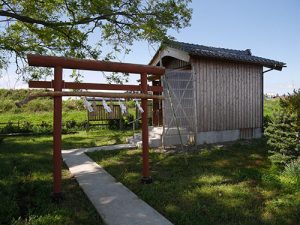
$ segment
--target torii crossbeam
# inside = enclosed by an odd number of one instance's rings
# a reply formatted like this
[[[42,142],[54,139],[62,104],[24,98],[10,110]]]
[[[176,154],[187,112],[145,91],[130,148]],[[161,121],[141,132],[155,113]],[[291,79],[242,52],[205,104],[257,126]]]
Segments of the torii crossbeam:
[[[106,93],[107,95],[111,95],[112,98],[117,97],[124,97],[141,98],[144,113],[142,113],[142,141],[143,168],[141,181],[144,183],[151,183],[152,179],[150,175],[149,166],[148,126],[147,117],[148,112],[147,99],[160,99],[163,97],[156,95],[149,95],[148,90],[157,93],[161,93],[164,89],[160,86],[148,86],[147,81],[147,75],[154,75],[161,76],[165,74],[165,69],[162,67],[134,64],[92,60],[88,60],[60,57],[36,55],[27,55],[29,66],[44,67],[54,68],[54,79],[52,82],[46,81],[29,81],[29,88],[53,88],[55,92],[44,93],[40,96],[30,97],[34,98],[37,97],[52,96],[54,100],[53,133],[53,177],[54,181],[53,190],[53,197],[56,201],[62,199],[61,180],[61,169],[62,159],[61,152],[62,140],[61,136],[62,130],[62,96],[67,95],[76,96],[80,96],[84,93],[63,92],[63,89],[81,89],[104,90],[114,90],[139,91],[141,94],[115,93]],[[74,69],[100,71],[113,72],[119,72],[140,74],[140,85],[128,85],[106,84],[84,83],[64,82],[62,78],[63,74],[63,69]],[[99,96],[104,95],[104,92],[85,92],[85,96]],[[24,100],[21,104],[25,104]]]

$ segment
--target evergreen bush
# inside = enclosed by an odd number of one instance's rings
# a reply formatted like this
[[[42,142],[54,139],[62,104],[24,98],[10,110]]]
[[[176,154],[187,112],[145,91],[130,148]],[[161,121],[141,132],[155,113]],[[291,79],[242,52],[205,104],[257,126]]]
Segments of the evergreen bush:
[[[283,98],[280,99],[280,106],[286,111],[296,116],[296,120],[297,130],[299,134],[300,132],[300,89],[296,90],[294,90],[293,93],[288,95],[287,97]]]
[[[274,163],[280,164],[288,162],[293,159],[298,158],[299,154],[300,147],[298,139],[297,120],[295,115],[287,112],[281,111],[273,115],[275,116],[268,125],[268,126],[265,130],[265,135],[267,136],[269,145],[274,149],[269,152],[271,153],[270,160]]]

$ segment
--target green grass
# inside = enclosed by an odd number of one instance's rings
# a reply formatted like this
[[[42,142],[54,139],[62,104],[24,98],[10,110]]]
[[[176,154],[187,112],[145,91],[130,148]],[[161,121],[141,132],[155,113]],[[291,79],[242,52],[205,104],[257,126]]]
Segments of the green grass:
[[[63,184],[62,188],[65,194],[65,201],[59,204],[53,203],[49,197],[52,190],[52,136],[26,136],[22,137],[8,137],[0,141],[0,221],[1,225],[13,224],[32,225],[41,224],[50,225],[55,224],[59,225],[96,224],[104,224],[94,208],[79,187],[76,181],[70,174],[66,166],[63,167]],[[69,135],[63,135],[63,148],[67,149],[83,147],[88,147],[119,143],[123,143],[126,136],[132,135],[132,132],[124,132],[103,130],[98,132],[81,132],[77,134]]]
[[[150,185],[143,185],[139,182],[141,175],[141,150],[134,150],[111,152],[98,152],[89,154],[94,160],[102,166],[119,181],[160,212],[176,225],[207,225],[211,224],[226,225],[241,224],[245,225],[272,224],[300,224],[300,189],[283,188],[275,179],[276,175],[270,173],[270,163],[267,158],[267,147],[264,141],[259,141],[248,144],[241,142],[231,145],[220,147],[209,147],[197,152],[191,152],[186,155],[178,153],[170,154],[151,150],[151,173],[154,179],[154,183]],[[186,165],[183,157],[187,157],[188,165]]]
[[[264,102],[264,116],[270,116],[270,117],[272,116],[274,112],[278,111],[280,108],[280,101],[277,97],[276,99],[265,99]]]
[[[0,116],[0,123],[28,121],[32,123],[39,123],[42,121],[49,123],[52,123],[53,119],[53,112],[28,112],[14,113],[8,112],[10,113],[1,113]],[[73,120],[80,121],[78,122],[87,120],[87,113],[84,109],[83,111],[73,110],[74,111],[63,112],[63,121]]]

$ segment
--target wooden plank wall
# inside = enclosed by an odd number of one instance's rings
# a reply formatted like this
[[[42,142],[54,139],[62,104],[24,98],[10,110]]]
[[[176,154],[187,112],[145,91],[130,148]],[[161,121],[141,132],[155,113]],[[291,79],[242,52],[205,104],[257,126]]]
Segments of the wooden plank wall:
[[[100,121],[117,119],[121,119],[126,115],[122,115],[121,110],[119,105],[113,105],[109,104],[109,106],[112,110],[112,112],[110,113],[106,112],[103,105],[99,105],[93,106],[94,110],[95,111],[91,112],[87,111],[88,115],[88,120],[91,121]],[[151,101],[148,101],[148,118],[152,118],[152,116],[153,114]],[[136,114],[136,118],[140,118],[141,116],[141,112],[135,108]]]
[[[163,63],[164,67],[166,67],[168,69],[178,69],[189,66],[190,64],[190,62],[186,62],[181,60],[169,57],[167,57],[163,59]]]
[[[241,129],[244,128],[258,128],[262,127],[262,68],[261,66],[239,63],[220,61],[205,59],[198,59],[192,58],[192,71],[196,78],[196,83],[197,87],[196,91],[197,99],[197,128],[198,132]]]
[[[123,117],[121,113],[121,110],[119,105],[115,105],[111,106],[110,104],[112,111],[111,113],[107,113],[105,110],[103,105],[96,105],[98,106],[93,106],[94,110],[93,112],[89,112],[88,110],[88,120],[91,121],[99,121],[115,119],[120,119]]]

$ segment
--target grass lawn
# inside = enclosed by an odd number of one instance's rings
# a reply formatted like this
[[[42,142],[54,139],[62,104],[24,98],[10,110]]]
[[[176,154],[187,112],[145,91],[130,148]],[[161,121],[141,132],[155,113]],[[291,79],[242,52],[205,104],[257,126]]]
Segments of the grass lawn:
[[[13,224],[16,225],[20,224],[33,225],[41,224],[46,225],[50,225],[54,224],[61,225],[75,225],[79,224],[86,225],[104,224],[94,208],[79,187],[74,178],[73,179],[65,165],[63,169],[63,190],[65,194],[65,200],[60,204],[52,203],[49,196],[52,190],[52,136],[26,136],[22,137],[8,137],[0,141],[0,221],[1,225]],[[123,143],[126,136],[132,135],[132,132],[124,132],[103,130],[98,132],[81,132],[77,134],[67,135],[63,135],[63,148],[66,149],[82,147],[88,147],[119,143]]]
[[[178,153],[168,154],[153,150],[151,152],[151,169],[154,183],[150,185],[144,185],[140,183],[142,165],[141,158],[141,150],[90,153],[91,157],[121,182],[177,225],[214,224],[247,224],[300,224],[300,188],[282,184],[272,172],[267,156],[267,147],[264,140],[246,144],[242,142],[224,146],[209,146],[201,151],[191,152],[186,155]],[[22,137],[8,137],[0,141],[0,224],[22,225],[53,224],[75,225],[80,224],[104,224],[93,207],[70,174],[65,165],[63,169],[63,189],[66,199],[60,204],[52,203],[49,196],[52,190],[52,136],[26,136]],[[105,130],[63,135],[63,149],[98,146],[123,143],[126,136],[132,135],[131,131],[124,132]],[[15,113],[8,113],[2,112],[0,116],[0,122],[6,122],[29,121],[33,123],[52,122],[52,112],[35,113],[31,112]],[[86,120],[86,111],[69,111],[63,113],[63,121],[71,120],[82,121]],[[269,115],[279,104],[278,100],[265,100],[265,114]],[[184,164],[187,157],[188,165]]]
[[[186,155],[181,153],[168,154],[151,150],[151,172],[155,182],[150,185],[143,185],[139,182],[141,175],[141,150],[123,150],[115,152],[97,152],[88,154],[117,179],[165,216],[176,225],[208,225],[213,224],[223,225],[228,224],[232,225],[239,224],[245,225],[272,224],[300,224],[300,190],[282,186],[270,173],[270,163],[267,158],[267,147],[263,139],[250,143],[240,142],[225,146],[209,146],[201,151],[191,152]],[[184,162],[187,157],[188,165]]]

